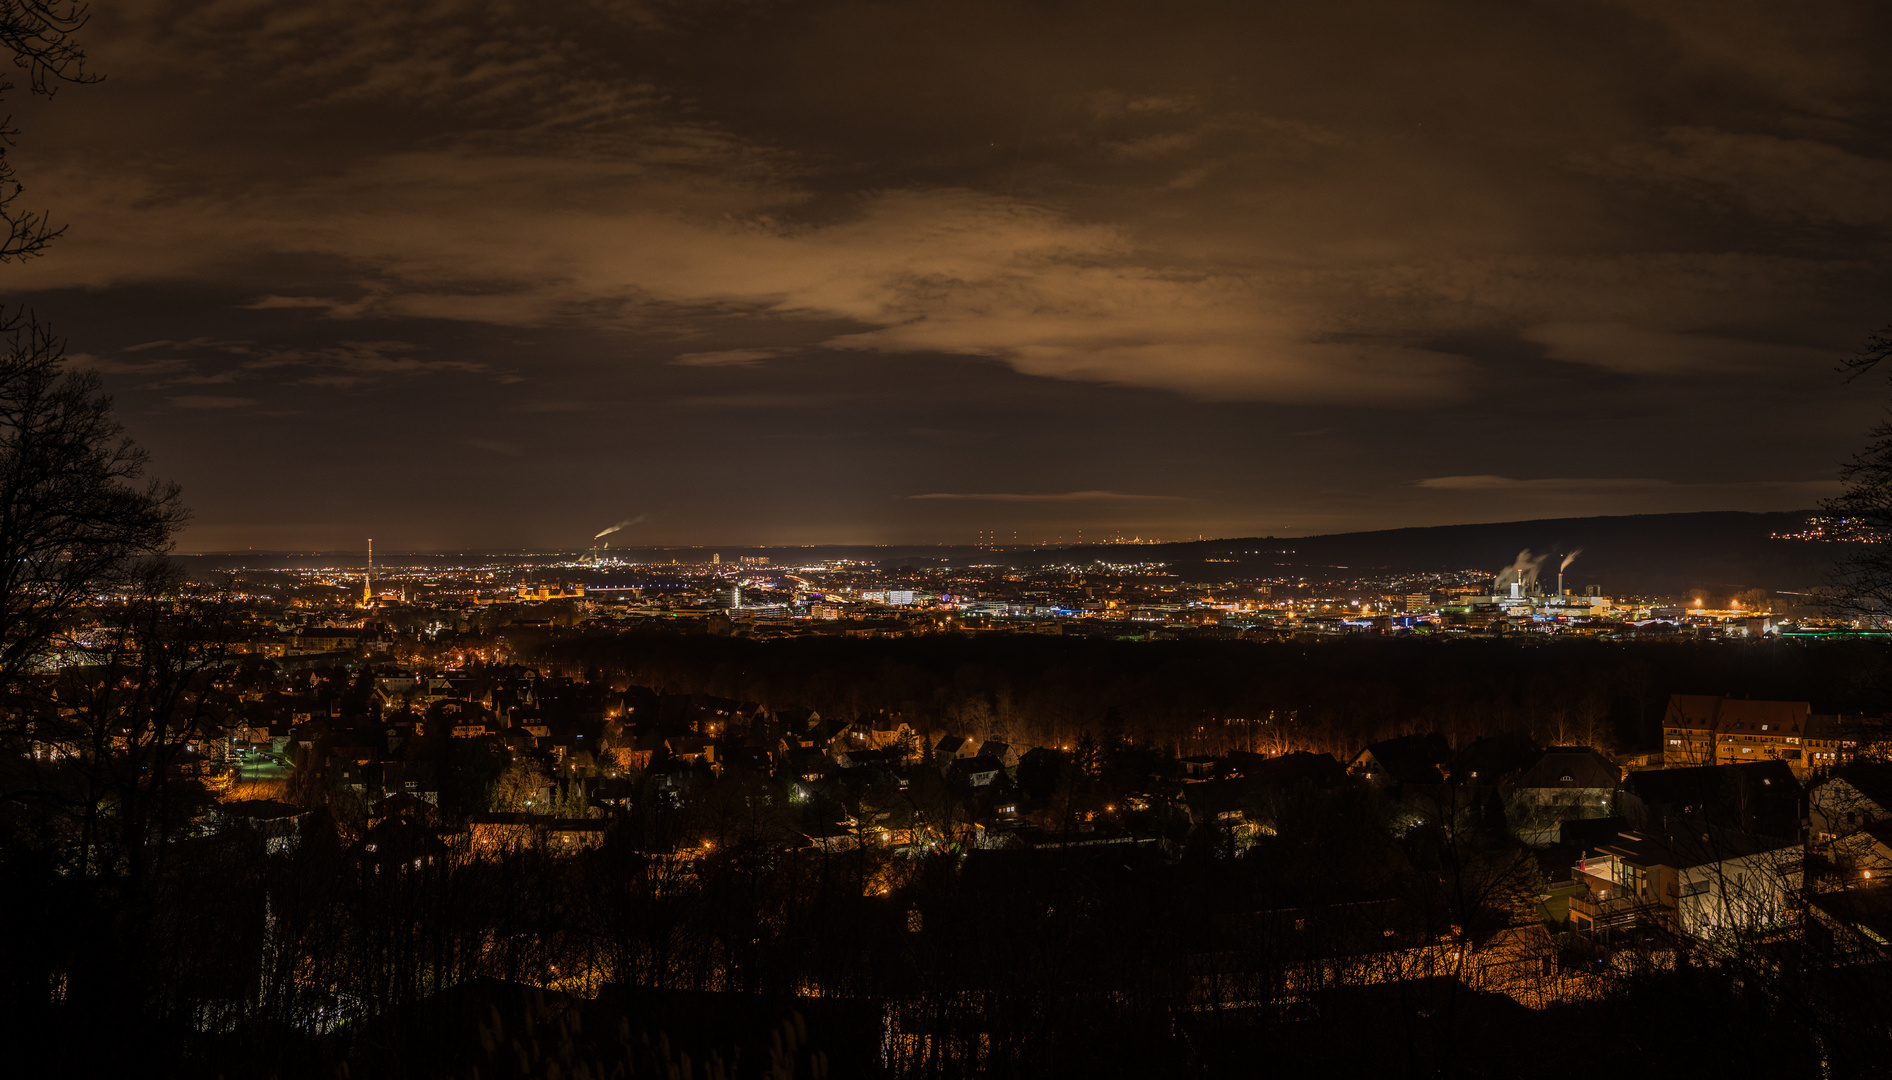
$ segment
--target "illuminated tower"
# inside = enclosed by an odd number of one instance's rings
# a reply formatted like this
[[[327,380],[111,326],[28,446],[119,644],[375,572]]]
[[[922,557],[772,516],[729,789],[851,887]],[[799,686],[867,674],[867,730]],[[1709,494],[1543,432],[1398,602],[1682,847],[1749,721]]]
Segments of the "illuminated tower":
[[[372,590],[372,538],[368,538],[368,554],[367,567],[364,576],[364,588],[362,602],[364,607],[370,605],[373,597]]]

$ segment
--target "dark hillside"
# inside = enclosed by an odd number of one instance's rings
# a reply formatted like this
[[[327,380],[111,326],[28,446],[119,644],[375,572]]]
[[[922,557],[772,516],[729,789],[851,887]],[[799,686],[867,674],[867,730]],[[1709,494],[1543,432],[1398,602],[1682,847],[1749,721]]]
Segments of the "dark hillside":
[[[1283,539],[1226,540],[1119,549],[1125,558],[1161,558],[1186,567],[1190,575],[1225,566],[1256,574],[1271,566],[1345,567],[1350,576],[1386,572],[1422,572],[1476,568],[1499,572],[1525,548],[1537,553],[1583,551],[1567,572],[1566,584],[1575,590],[1596,583],[1608,594],[1669,594],[1693,588],[1804,590],[1821,584],[1831,549],[1825,544],[1771,538],[1804,529],[1810,511],[1774,513],[1721,512],[1574,518],[1416,528]],[[1204,564],[1209,559],[1238,559],[1236,564]],[[1554,576],[1555,560],[1546,566]]]

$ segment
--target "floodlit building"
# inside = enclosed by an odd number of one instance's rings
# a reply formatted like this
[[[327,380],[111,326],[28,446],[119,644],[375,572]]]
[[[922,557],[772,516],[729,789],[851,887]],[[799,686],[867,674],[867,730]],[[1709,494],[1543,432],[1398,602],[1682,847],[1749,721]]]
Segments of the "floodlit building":
[[[1608,816],[1615,812],[1615,798],[1623,774],[1618,767],[1588,746],[1549,747],[1532,765],[1521,772],[1511,784],[1521,808],[1526,809],[1537,819],[1556,821]]]
[[[1837,732],[1813,729],[1810,705],[1806,702],[1758,701],[1717,696],[1672,694],[1663,722],[1663,763],[1668,766],[1691,766],[1748,762],[1773,759],[1785,761],[1797,776],[1816,768],[1836,763]],[[1821,756],[1810,757],[1809,750],[1817,751]]]
[[[1587,887],[1587,894],[1570,898],[1569,916],[1581,932],[1604,933],[1647,927],[1684,937],[1707,938],[1726,932],[1762,931],[1791,922],[1802,879],[1802,851],[1798,843],[1729,830],[1706,828],[1699,832],[1679,830],[1660,836],[1629,832],[1584,853],[1574,871],[1574,880]]]
[[[575,585],[568,587],[562,582],[554,586],[544,584],[532,585],[523,583],[518,586],[517,598],[522,601],[541,601],[565,599],[579,599],[584,597],[585,589],[583,585]]]

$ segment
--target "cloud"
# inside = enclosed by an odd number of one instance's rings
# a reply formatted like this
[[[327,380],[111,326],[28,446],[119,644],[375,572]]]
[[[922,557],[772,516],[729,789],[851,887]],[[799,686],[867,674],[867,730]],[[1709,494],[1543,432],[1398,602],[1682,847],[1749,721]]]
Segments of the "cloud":
[[[258,405],[255,399],[231,396],[191,395],[169,396],[166,400],[175,407],[190,409],[227,409]]]
[[[1643,476],[1514,478],[1500,475],[1479,474],[1431,477],[1410,483],[1413,500],[1400,500],[1408,506],[1409,519],[1441,524],[1474,521],[1503,521],[1607,515],[1681,513],[1711,511],[1779,511],[1808,509],[1841,490],[1838,480],[1752,480],[1693,482]]]
[[[351,306],[350,302],[315,296],[289,296],[267,295],[237,306],[242,309],[262,311],[277,310],[317,310],[332,313],[347,309]]]
[[[1155,502],[1188,501],[1181,496],[1173,496],[1119,493],[1104,490],[1090,490],[1059,493],[933,493],[905,496],[908,500],[934,500],[1038,503],[1064,503],[1122,501]]]
[[[834,144],[716,97],[717,86],[655,85],[641,72],[659,69],[688,84],[687,62],[644,62],[691,46],[730,50],[707,16],[670,3],[584,4],[546,14],[471,0],[390,7],[364,0],[228,0],[212,5],[137,5],[109,26],[101,55],[129,76],[209,92],[235,86],[344,149],[316,169],[226,170],[209,160],[175,173],[118,151],[42,174],[87,224],[32,268],[35,289],[179,280],[258,282],[245,308],[351,319],[426,319],[516,327],[588,326],[686,341],[712,319],[766,326],[787,345],[680,353],[677,366],[746,366],[813,345],[892,357],[944,353],[989,357],[1028,375],[1163,390],[1204,399],[1418,406],[1467,395],[1483,380],[1445,341],[1535,326],[1576,361],[1640,373],[1721,369],[1702,349],[1678,362],[1646,345],[1628,362],[1570,328],[1598,322],[1658,335],[1783,301],[1752,252],[1664,252],[1612,241],[1593,189],[1630,180],[1784,221],[1884,222],[1891,164],[1817,140],[1683,126],[1651,134],[1611,94],[1636,76],[1567,63],[1583,40],[1548,49],[1520,29],[1448,46],[1476,50],[1479,63],[1415,78],[1422,48],[1397,19],[1365,38],[1349,5],[1285,37],[1250,19],[1179,17],[1176,33],[1200,46],[1189,65],[1129,80],[1101,53],[1029,52],[1028,15],[988,13],[990,32],[940,24],[939,50],[1025,48],[1062,94],[1001,80],[949,108],[901,98],[883,103],[922,145],[1029,100],[1034,114],[998,148],[1021,164],[1001,182],[975,168],[915,167],[847,110],[873,108],[878,65],[784,74],[783,94],[815,95]],[[1741,17],[1739,35],[1694,10],[1651,18],[1700,56],[1739,57],[1740,70],[1812,70],[1766,42],[1777,20]],[[1217,81],[1217,63],[1252,68],[1249,51],[1301,40],[1358,66],[1311,84],[1284,67],[1249,92]],[[860,34],[904,35],[934,16],[918,9],[858,27],[837,12],[809,15],[832,40],[794,40],[795,31],[763,18],[757,39],[805,60]],[[1599,136],[1573,132],[1587,174],[1572,176],[1569,151],[1526,152],[1580,100]],[[427,139],[357,139],[361,105],[401,112]],[[1387,86],[1412,87],[1396,121],[1345,120],[1348,100],[1384,101]],[[299,259],[324,267],[316,285],[251,272]],[[1543,78],[1490,94],[1520,69]],[[972,158],[942,143],[936,162]],[[314,375],[330,386],[368,372]]]
[[[1227,13],[1170,19],[1191,60],[1129,78],[1111,57],[1136,53],[1133,15],[1070,27],[1099,49],[1046,48],[1030,13],[985,13],[977,26],[952,24],[921,4],[875,21],[810,11],[811,35],[758,15],[754,41],[728,42],[712,16],[667,3],[585,4],[550,12],[465,0],[391,7],[366,0],[223,0],[213,5],[138,4],[102,23],[101,62],[135,84],[210,102],[233,118],[283,117],[286,142],[235,163],[216,157],[226,114],[169,121],[136,153],[103,138],[39,176],[83,224],[12,284],[39,289],[180,281],[249,288],[248,309],[347,320],[434,320],[508,327],[580,327],[640,335],[668,353],[712,324],[765,328],[738,340],[782,343],[674,355],[679,367],[749,366],[814,345],[898,361],[940,353],[989,358],[1030,376],[1152,389],[1209,400],[1419,407],[1469,396],[1491,381],[1456,343],[1523,332],[1556,359],[1637,375],[1718,374],[1798,362],[1806,351],[1692,329],[1757,324],[1804,308],[1824,276],[1857,271],[1814,256],[1695,244],[1617,217],[1609,201],[1628,180],[1670,199],[1741,208],[1772,221],[1884,222],[1891,163],[1819,138],[1745,133],[1738,123],[1657,129],[1624,102],[1702,74],[1596,68],[1587,47],[1620,30],[1620,19],[1493,27],[1463,38],[1342,4],[1289,36]],[[1699,63],[1805,75],[1820,48],[1767,44],[1778,20],[1741,15],[1737,34],[1699,4],[1678,16],[1648,14]],[[305,355],[302,382],[341,389],[426,372],[523,377],[408,348],[362,358]],[[782,64],[778,113],[692,69],[689,56]],[[906,39],[932,18],[934,49],[836,71],[818,56],[871,56],[873,40]],[[964,55],[1031,57],[975,80]],[[1026,117],[971,150],[953,140],[1021,112]],[[1348,64],[1259,65],[1254,58],[1287,50]],[[186,144],[198,154],[183,168],[152,167]],[[390,115],[385,139],[361,108]]]
[[[182,358],[164,358],[145,360],[102,357],[90,354],[81,353],[68,356],[67,361],[71,366],[90,368],[106,374],[163,375],[188,370],[189,362]]]
[[[1680,126],[1667,131],[1658,142],[1619,145],[1590,167],[1604,175],[1665,185],[1715,207],[1743,210],[1766,220],[1862,226],[1892,222],[1892,161],[1865,157],[1820,140]]]
[[[616,27],[655,25],[652,5],[636,2],[576,6],[565,18],[523,17],[514,5],[468,0],[433,0],[427,4],[388,5],[366,0],[314,0],[287,8],[270,0],[226,0],[212,5],[128,5],[118,37],[102,42],[106,67],[142,73],[187,67],[201,73],[203,56],[217,56],[214,75],[249,84],[253,91],[286,90],[320,104],[405,103],[495,111],[565,111],[573,128],[614,118],[650,97],[650,88],[632,79],[602,83],[576,72],[574,60],[601,45],[598,32]]]
[[[594,411],[598,407],[598,403],[589,401],[537,401],[519,405],[516,411],[528,414],[556,414]]]
[[[1499,475],[1481,474],[1425,478],[1415,482],[1416,487],[1445,490],[1496,491],[1556,491],[1586,489],[1611,489],[1665,487],[1675,486],[1670,481],[1648,478],[1560,478],[1516,479]]]
[[[248,341],[198,339],[191,341],[152,341],[121,350],[118,357],[85,356],[84,364],[107,374],[170,376],[159,382],[170,385],[212,385],[284,375],[298,385],[344,389],[377,384],[388,379],[447,374],[476,374],[504,380],[508,375],[485,363],[430,357],[426,347],[402,341],[342,341],[333,345],[310,347],[278,347]],[[159,350],[169,350],[179,355],[164,356]]]
[[[784,392],[770,393],[689,396],[676,399],[674,405],[684,408],[729,409],[763,409],[810,408],[834,405],[847,399],[853,395],[838,392],[828,393],[807,393]]]
[[[1650,21],[1669,32],[1681,55],[1664,58],[1678,76],[1729,71],[1740,73],[1746,91],[1778,96],[1803,115],[1833,118],[1847,115],[1856,105],[1854,97],[1877,86],[1882,75],[1874,61],[1878,35],[1870,31],[1875,21],[1869,4],[1840,2],[1813,7],[1775,4],[1764,0],[1667,0],[1660,4],[1640,0],[1617,0],[1617,5],[1637,19]]]
[[[1622,323],[1552,323],[1527,327],[1520,333],[1524,339],[1546,346],[1546,355],[1557,360],[1585,364],[1627,374],[1679,374],[1749,370],[1797,370],[1811,373],[1832,367],[1834,355],[1822,349],[1650,329]]]
[[[755,366],[762,361],[781,355],[780,350],[751,348],[680,354],[669,362],[674,365],[706,367]]]
[[[263,296],[249,306],[319,310],[334,318],[426,318],[521,326],[582,324],[661,330],[714,314],[801,328],[805,344],[891,354],[942,352],[992,357],[1030,375],[1164,389],[1207,398],[1412,404],[1456,394],[1466,382],[1466,362],[1393,334],[1337,335],[1268,276],[1240,270],[1209,271],[1144,259],[1131,234],[1024,201],[962,190],[888,190],[859,199],[855,213],[821,224],[790,224],[766,213],[785,193],[724,183],[724,196],[679,195],[674,181],[625,167],[447,152],[411,153],[364,162],[343,174],[237,199],[187,193],[166,198],[139,178],[74,176],[65,182],[92,190],[94,228],[63,245],[60,260],[37,267],[41,287],[98,286],[192,276],[216,277],[232,263],[273,253],[344,260],[363,276],[359,293],[338,298]],[[760,348],[681,354],[686,366],[753,364],[781,350]],[[390,358],[382,352],[383,369],[475,370],[473,365]],[[836,322],[861,328],[824,337]],[[532,208],[562,190],[554,208]]]
[[[1602,478],[1593,477],[1521,479],[1489,474],[1428,477],[1414,482],[1412,486],[1429,490],[1475,492],[1502,495],[1544,494],[1601,494],[1646,492],[1663,493],[1780,493],[1804,497],[1808,503],[1837,492],[1840,486],[1837,480],[1738,481],[1730,482],[1687,483],[1646,477]]]
[[[251,370],[285,367],[302,367],[333,370],[360,377],[413,376],[449,373],[486,374],[496,370],[484,363],[450,359],[436,359],[421,355],[429,350],[424,346],[401,341],[343,341],[334,345],[311,348],[268,348],[251,350],[243,366]]]
[[[514,443],[496,440],[480,439],[466,439],[465,444],[474,448],[484,450],[501,455],[518,457],[523,454],[522,448]]]
[[[949,446],[967,446],[990,440],[994,436],[989,432],[925,426],[918,426],[907,429],[907,433],[918,438]]]

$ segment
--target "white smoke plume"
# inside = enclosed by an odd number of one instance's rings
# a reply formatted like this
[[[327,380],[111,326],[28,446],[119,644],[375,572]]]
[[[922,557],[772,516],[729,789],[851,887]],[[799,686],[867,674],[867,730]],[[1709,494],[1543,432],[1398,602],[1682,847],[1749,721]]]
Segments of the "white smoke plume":
[[[1564,556],[1558,569],[1560,573],[1568,567],[1578,556],[1582,554],[1583,549],[1577,548]]]
[[[634,518],[622,520],[606,528],[594,535],[594,540],[599,539],[619,531],[628,526],[638,524],[646,520],[648,515],[640,515]]]
[[[1535,555],[1528,549],[1524,549],[1518,555],[1512,565],[1499,572],[1496,581],[1497,587],[1503,587],[1514,580],[1527,586],[1535,583],[1542,565],[1549,558],[1549,554]]]

